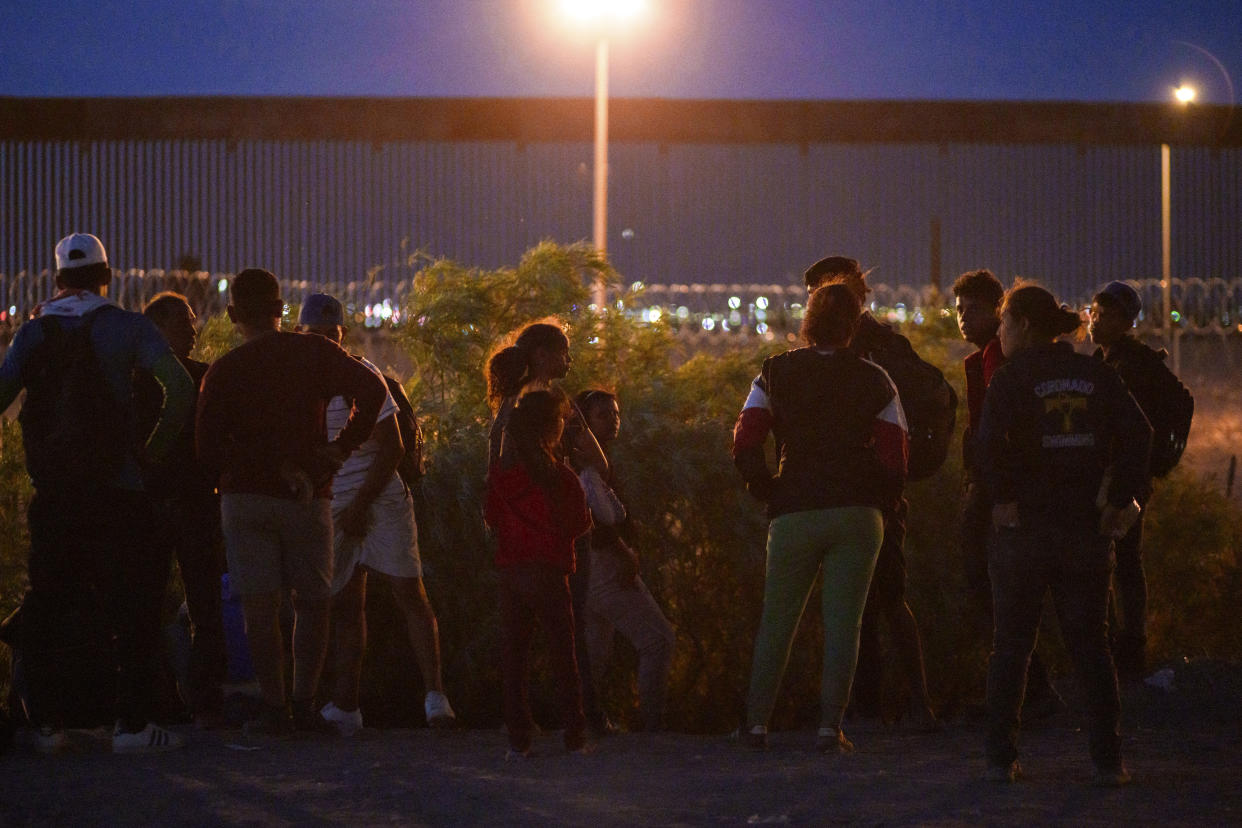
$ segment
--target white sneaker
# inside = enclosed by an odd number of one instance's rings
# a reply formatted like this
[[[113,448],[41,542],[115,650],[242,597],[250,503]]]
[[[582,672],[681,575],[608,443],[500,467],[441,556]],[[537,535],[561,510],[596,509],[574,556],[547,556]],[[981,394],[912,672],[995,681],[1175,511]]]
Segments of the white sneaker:
[[[348,738],[356,734],[363,726],[363,720],[360,709],[349,711],[342,710],[332,702],[328,702],[320,711],[320,715],[336,729],[340,736]]]
[[[429,727],[436,728],[444,728],[451,727],[456,721],[455,714],[445,694],[439,691],[428,691],[425,698],[425,714]]]
[[[50,755],[64,752],[68,746],[67,734],[63,728],[56,728],[49,726],[43,726],[33,732],[32,745],[37,752]]]
[[[164,752],[183,748],[185,744],[184,738],[153,723],[148,723],[143,730],[135,733],[122,732],[119,725],[112,736],[112,753],[132,754]]]

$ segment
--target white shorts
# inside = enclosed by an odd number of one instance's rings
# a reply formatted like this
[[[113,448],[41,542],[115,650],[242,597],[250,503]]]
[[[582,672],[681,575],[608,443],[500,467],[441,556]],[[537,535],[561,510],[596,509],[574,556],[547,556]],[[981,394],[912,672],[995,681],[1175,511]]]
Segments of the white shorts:
[[[362,565],[385,575],[403,578],[423,577],[412,500],[399,479],[395,475],[393,481],[370,506],[367,535],[360,537],[347,537],[337,528],[334,538],[334,574],[331,592],[335,595],[349,583],[357,566]],[[348,496],[332,500],[334,524],[339,523],[340,515],[351,500]]]

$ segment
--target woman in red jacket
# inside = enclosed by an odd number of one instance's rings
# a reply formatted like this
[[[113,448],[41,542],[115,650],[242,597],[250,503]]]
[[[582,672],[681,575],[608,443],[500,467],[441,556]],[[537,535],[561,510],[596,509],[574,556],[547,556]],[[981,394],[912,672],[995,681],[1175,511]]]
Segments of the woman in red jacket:
[[[562,708],[565,749],[574,752],[586,747],[581,685],[574,650],[574,618],[567,576],[575,569],[574,543],[591,525],[585,496],[575,474],[558,457],[558,448],[570,409],[566,396],[558,390],[537,390],[522,395],[513,410],[507,427],[505,456],[490,472],[484,516],[499,540],[495,562],[500,570],[499,608],[501,625],[504,714],[513,757],[529,754],[533,727],[526,687],[530,644],[536,622],[544,627]]]

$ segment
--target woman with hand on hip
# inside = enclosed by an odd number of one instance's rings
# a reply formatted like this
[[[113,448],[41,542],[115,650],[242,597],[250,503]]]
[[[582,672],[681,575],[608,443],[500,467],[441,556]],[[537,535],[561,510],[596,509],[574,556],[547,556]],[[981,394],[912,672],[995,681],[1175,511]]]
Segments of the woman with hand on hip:
[[[989,779],[1011,783],[1022,774],[1017,759],[1021,707],[1027,667],[1036,638],[1045,593],[1051,591],[1061,631],[1087,698],[1090,752],[1096,767],[1095,784],[1114,786],[1130,781],[1120,754],[1120,704],[1116,675],[1107,637],[1107,605],[1113,561],[1112,540],[1136,510],[1134,499],[1145,483],[1152,429],[1116,371],[1057,338],[1077,331],[1083,322],[1076,312],[1059,305],[1050,292],[1029,282],[1010,289],[1003,300],[998,336],[1007,363],[996,370],[986,392],[977,446],[985,483],[991,496],[997,533],[988,558],[996,624],[987,685],[988,729],[986,749]]]

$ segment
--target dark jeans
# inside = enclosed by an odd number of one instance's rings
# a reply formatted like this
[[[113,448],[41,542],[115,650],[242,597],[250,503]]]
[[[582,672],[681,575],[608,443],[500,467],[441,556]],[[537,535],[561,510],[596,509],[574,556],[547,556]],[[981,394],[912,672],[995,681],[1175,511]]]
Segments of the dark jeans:
[[[961,543],[964,573],[969,593],[988,628],[989,635],[993,626],[992,587],[988,570],[989,551],[993,537],[992,514],[993,502],[982,485],[971,480],[964,487],[961,515]],[[1037,650],[1032,650],[1027,679],[1027,702],[1054,695],[1049,674]]]
[[[994,646],[989,665],[987,693],[988,716],[987,759],[992,766],[1006,766],[1017,758],[1020,716],[1029,659],[1035,644],[1045,592],[1051,591],[1060,628],[1087,701],[1090,754],[1099,769],[1120,768],[1120,705],[1117,680],[1107,637],[1107,605],[1113,562],[1111,542],[1088,529],[1030,529],[1000,529],[989,557],[995,620]]]
[[[227,676],[227,659],[222,614],[221,577],[226,569],[221,531],[219,499],[212,494],[193,498],[158,499],[154,505],[156,520],[155,541],[165,555],[174,556],[180,569],[192,632],[187,693],[190,710],[196,715],[218,715],[223,707],[222,686]]]
[[[585,727],[580,679],[575,654],[574,617],[567,575],[549,566],[531,564],[505,567],[500,574],[499,605],[501,633],[504,698],[504,716],[511,746],[520,752],[529,749],[533,730],[528,691],[528,671],[531,640],[537,623],[544,628],[550,660],[561,705],[565,745],[571,749],[582,745]]]
[[[1116,569],[1114,576],[1115,586],[1115,602],[1120,605],[1121,624],[1117,626],[1115,615],[1109,619],[1114,625],[1114,654],[1120,668],[1137,674],[1144,669],[1146,643],[1147,587],[1142,561],[1143,512],[1127,534],[1115,543]]]
[[[29,558],[30,590],[22,606],[21,643],[32,720],[35,725],[60,725],[74,718],[74,709],[82,701],[66,689],[74,685],[72,676],[86,632],[80,625],[102,622],[106,638],[111,637],[116,667],[115,713],[124,730],[135,731],[145,726],[151,713],[156,682],[162,600],[169,572],[169,557],[152,542],[152,515],[147,494],[100,488],[86,492],[64,493],[35,492],[28,511],[31,546]]]
[[[855,711],[865,716],[876,717],[881,716],[883,697],[884,652],[881,641],[880,622],[891,607],[904,603],[907,573],[904,552],[904,541],[909,502],[902,498],[896,510],[884,514],[884,536],[877,559],[861,622],[857,662],[851,701]]]

